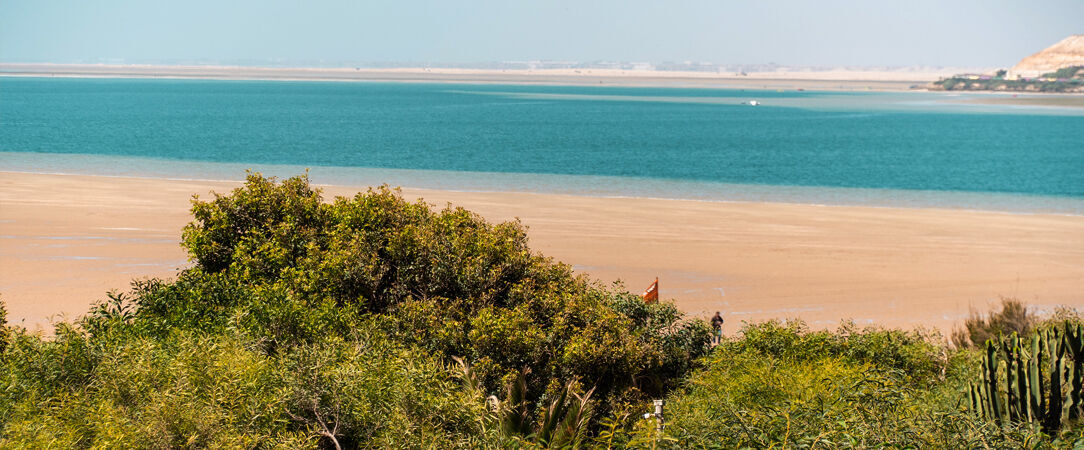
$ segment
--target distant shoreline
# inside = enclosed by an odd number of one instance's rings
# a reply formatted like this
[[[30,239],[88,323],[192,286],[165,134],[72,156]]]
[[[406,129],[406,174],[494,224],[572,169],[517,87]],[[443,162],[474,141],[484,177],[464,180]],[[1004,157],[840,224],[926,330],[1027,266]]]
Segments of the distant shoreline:
[[[102,65],[74,64],[26,64],[0,63],[0,76],[17,77],[130,78],[201,79],[236,80],[301,81],[388,82],[515,84],[541,84],[599,86],[685,87],[731,89],[858,91],[904,91],[913,90],[953,71],[853,71],[849,70],[753,72],[743,76],[731,73],[680,71],[589,69],[494,70],[490,69],[411,68],[380,69],[358,68],[285,68],[210,66]]]
[[[340,68],[278,68],[256,67],[69,64],[38,64],[0,63],[0,77],[157,79],[341,82],[439,83],[580,86],[695,88],[702,89],[850,92],[934,92],[950,94],[954,92],[929,90],[926,86],[936,78],[951,76],[960,69],[948,68],[938,71],[794,71],[754,72],[741,76],[730,73],[680,71],[589,69],[495,70],[491,69],[415,68],[364,69]],[[988,94],[989,100],[969,100],[964,103],[1084,108],[1084,93],[1025,93],[968,91],[972,94]]]

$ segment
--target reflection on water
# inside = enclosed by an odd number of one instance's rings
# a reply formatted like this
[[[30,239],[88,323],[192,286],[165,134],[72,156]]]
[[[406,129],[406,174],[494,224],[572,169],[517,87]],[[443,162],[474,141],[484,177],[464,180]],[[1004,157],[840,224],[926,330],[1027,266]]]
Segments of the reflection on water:
[[[497,91],[447,90],[448,93],[498,96],[511,99],[533,100],[598,101],[730,105],[749,106],[751,100],[757,101],[759,107],[784,107],[826,112],[859,110],[875,112],[960,113],[1084,116],[1084,110],[1075,102],[1059,102],[1046,98],[1027,97],[1023,98],[1010,97],[1006,94],[978,93],[945,94],[921,91],[906,92],[846,93],[826,92],[810,93],[797,96],[777,96],[778,92],[774,93],[756,90],[738,91],[718,91],[718,95],[687,96],[592,94],[516,92]],[[869,117],[860,113],[819,117],[820,119]]]

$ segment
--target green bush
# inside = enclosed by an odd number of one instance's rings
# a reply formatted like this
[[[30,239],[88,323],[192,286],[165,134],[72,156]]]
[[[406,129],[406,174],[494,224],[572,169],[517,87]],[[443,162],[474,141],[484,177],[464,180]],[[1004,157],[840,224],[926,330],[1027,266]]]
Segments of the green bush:
[[[32,339],[18,340],[7,362],[4,386],[27,394],[9,400],[10,411],[1,434],[7,443],[37,443],[57,447],[123,447],[138,445],[148,448],[181,447],[314,447],[333,438],[348,446],[394,446],[402,442],[431,442],[439,446],[467,446],[477,435],[472,419],[479,411],[459,388],[454,374],[431,355],[394,344],[372,331],[357,331],[354,340],[332,340],[306,345],[278,358],[247,348],[244,341],[220,335],[212,336],[180,331],[165,339],[132,338],[116,341],[96,355],[95,364],[71,366],[71,353],[86,351],[86,347],[71,345],[72,337],[59,337],[54,344]],[[77,381],[58,382],[49,369],[82,374]]]
[[[638,448],[751,448],[791,447],[798,448],[937,448],[1026,447],[1072,444],[1073,439],[1052,440],[1033,428],[1011,425],[1004,427],[979,419],[961,406],[962,387],[977,376],[975,355],[968,351],[949,354],[936,334],[855,327],[848,323],[834,331],[809,331],[802,322],[747,324],[737,338],[726,340],[705,360],[705,366],[691,374],[683,387],[667,397],[665,432],[656,433],[652,419],[608,418],[594,442],[598,445]]]
[[[1080,430],[1068,430],[1054,439],[1026,426],[991,424],[965,408],[965,387],[978,376],[978,355],[971,349],[949,349],[938,334],[860,327],[847,323],[832,331],[811,331],[801,321],[746,324],[738,335],[709,350],[709,328],[703,320],[685,318],[672,303],[647,304],[618,285],[606,288],[530,250],[520,223],[490,224],[466,210],[406,202],[396,191],[383,188],[326,203],[304,176],[278,181],[251,174],[245,186],[209,201],[193,200],[194,221],[185,228],[182,239],[195,265],[171,280],[135,280],[129,292],[111,292],[75,323],[59,323],[49,338],[15,327],[0,327],[0,447],[226,447],[305,448],[411,447],[468,448],[623,446],[636,448],[841,447],[1005,447],[1067,445],[1079,441]],[[668,427],[661,434],[641,414],[657,399],[666,398]]]
[[[303,176],[280,183],[252,174],[245,187],[207,202],[194,201],[195,221],[184,229],[184,244],[197,264],[175,284],[137,291],[140,312],[135,320],[209,329],[237,326],[273,349],[305,342],[317,334],[341,334],[350,327],[350,316],[381,314],[399,339],[442,354],[444,358],[465,357],[474,367],[489,392],[495,394],[505,382],[525,367],[531,367],[528,394],[533,402],[567,382],[578,379],[597,387],[596,398],[604,403],[619,397],[638,401],[661,394],[674,385],[665,381],[688,370],[707,347],[708,331],[700,321],[686,322],[672,305],[643,306],[639,312],[628,307],[630,297],[574,276],[569,267],[530,252],[524,228],[516,222],[493,225],[461,207],[434,212],[428,204],[405,202],[398,193],[384,187],[326,204]],[[631,314],[652,315],[652,321],[634,320]],[[197,301],[177,301],[178,296]]]
[[[1077,78],[1081,78],[1080,73],[1084,70],[1084,66],[1067,66],[1059,69],[1053,72],[1041,75],[1041,77],[1048,78],[1068,79]]]
[[[723,341],[717,351],[734,354],[761,354],[792,361],[801,361],[830,357],[841,357],[858,364],[876,364],[886,370],[894,371],[909,380],[930,381],[940,376],[945,369],[946,352],[941,343],[942,337],[936,332],[891,330],[875,328],[859,329],[854,323],[846,322],[836,330],[810,331],[803,321],[780,322],[775,320],[756,324],[746,324],[741,330],[742,339]]]
[[[183,243],[195,264],[172,280],[135,280],[129,293],[111,293],[74,324],[60,324],[53,339],[17,332],[2,361],[5,377],[0,390],[7,415],[0,415],[0,434],[16,442],[80,446],[126,442],[143,433],[148,446],[396,446],[409,442],[471,447],[536,442],[580,442],[594,417],[640,405],[673,389],[707,351],[709,330],[702,320],[686,320],[672,304],[645,305],[634,296],[573,275],[570,268],[530,251],[524,229],[519,223],[490,224],[464,209],[433,210],[429,204],[405,202],[398,193],[384,187],[326,204],[304,176],[282,182],[251,174],[243,187],[208,201],[193,200],[194,221],[183,230]],[[523,387],[517,407],[540,441],[498,433],[486,425],[494,399],[507,395],[507,385],[521,379]],[[451,366],[457,357],[470,366],[474,381],[467,390]]]

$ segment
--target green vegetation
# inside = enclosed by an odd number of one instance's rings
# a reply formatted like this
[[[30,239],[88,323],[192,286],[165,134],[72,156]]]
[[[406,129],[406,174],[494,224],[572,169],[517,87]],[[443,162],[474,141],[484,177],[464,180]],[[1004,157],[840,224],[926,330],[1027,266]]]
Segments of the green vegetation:
[[[1005,78],[1006,72],[1000,69],[995,76],[971,75],[958,75],[931,83],[928,88],[938,90],[969,90],[992,91],[1033,92],[1062,93],[1069,92],[1084,92],[1084,66],[1065,67],[1065,68],[1033,78]]]
[[[10,333],[7,326],[7,313],[6,306],[2,299],[0,299],[0,353],[2,355],[8,343]]]
[[[687,448],[762,448],[773,447],[812,448],[1051,448],[1084,443],[1078,430],[1063,429],[1061,435],[1045,434],[1039,427],[1015,422],[999,423],[976,415],[965,401],[969,381],[979,378],[978,355],[970,350],[952,351],[942,345],[940,336],[926,332],[857,328],[847,323],[835,331],[809,331],[802,322],[746,324],[738,338],[727,341],[706,358],[704,367],[691,374],[686,385],[669,396],[669,423],[664,433],[651,439],[649,430],[641,426],[618,436],[618,442],[636,447]]]
[[[156,447],[333,448],[383,447],[484,448],[531,447],[733,448],[738,447],[987,447],[1069,445],[1081,439],[1074,422],[1057,430],[1018,420],[991,420],[971,407],[972,381],[980,378],[983,357],[973,349],[952,350],[936,333],[843,327],[833,331],[811,331],[801,322],[746,324],[739,334],[710,349],[708,327],[702,320],[685,318],[671,303],[647,304],[617,286],[603,287],[528,249],[525,231],[518,223],[490,224],[468,211],[406,202],[394,191],[382,188],[326,204],[304,176],[280,182],[252,174],[242,189],[193,204],[194,221],[183,231],[183,242],[195,264],[172,280],[136,280],[128,292],[110,294],[75,323],[59,323],[49,338],[0,323],[0,447]],[[654,399],[666,399],[666,428],[658,433],[654,418],[642,418]],[[960,331],[972,343],[986,326]]]
[[[1067,67],[1064,67],[1053,72],[1042,75],[1043,78],[1070,79],[1084,79],[1084,66],[1071,66]]]
[[[1023,340],[1015,332],[1010,337],[987,341],[982,368],[982,382],[971,383],[970,390],[971,409],[981,416],[1004,423],[1029,423],[1039,426],[1050,434],[1080,422],[1084,411],[1084,329],[1080,323],[1068,320],[1061,324],[1046,327]]]
[[[305,446],[369,446],[408,442],[473,447],[482,442],[500,444],[533,432],[548,414],[550,423],[565,421],[577,398],[589,399],[591,415],[575,422],[582,429],[593,417],[638,406],[675,388],[708,349],[709,329],[701,320],[685,320],[672,304],[645,305],[637,297],[573,276],[569,267],[529,252],[524,228],[516,223],[491,225],[462,208],[434,212],[424,203],[408,203],[386,188],[325,203],[304,177],[277,182],[252,174],[243,188],[208,201],[193,201],[194,221],[184,229],[183,242],[195,264],[172,281],[140,280],[126,294],[112,293],[76,324],[60,324],[51,340],[17,330],[3,355],[0,406],[4,437],[13,441],[65,446],[144,441],[134,437],[149,434],[148,445]],[[504,434],[484,420],[491,395],[498,396],[501,409],[521,411],[524,424]],[[469,389],[452,358],[461,358],[469,367]],[[566,435],[544,427],[536,438],[543,441]],[[508,399],[506,385],[522,384],[517,397]]]

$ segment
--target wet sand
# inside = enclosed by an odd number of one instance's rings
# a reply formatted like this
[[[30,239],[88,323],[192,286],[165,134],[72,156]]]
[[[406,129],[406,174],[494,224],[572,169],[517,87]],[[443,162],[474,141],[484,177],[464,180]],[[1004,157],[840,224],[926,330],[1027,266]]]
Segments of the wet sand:
[[[524,193],[482,193],[403,189],[404,197],[443,206],[449,202],[474,210],[493,222],[519,218],[528,226],[532,248],[603,281],[625,280],[628,290],[638,292],[659,276],[661,297],[672,299],[686,312],[705,316],[719,309],[728,317],[727,330],[733,332],[741,321],[801,317],[816,327],[833,327],[842,319],[894,327],[924,326],[948,330],[973,308],[987,310],[1001,296],[1015,296],[1046,312],[1061,304],[1084,308],[1084,216],[1014,214],[946,209],[917,209],[591,197]],[[80,315],[109,289],[126,289],[131,278],[170,277],[189,262],[179,243],[181,227],[189,221],[190,195],[229,191],[240,183],[0,172],[0,294],[7,304],[11,320],[34,328],[60,318]],[[353,194],[364,187],[325,186],[325,198]]]
[[[998,93],[969,98],[964,103],[998,105],[1055,107],[1072,108],[1084,108],[1084,94],[1018,94],[1018,95]]]

